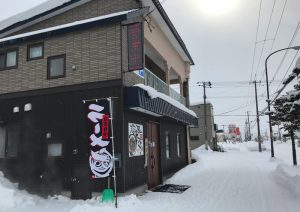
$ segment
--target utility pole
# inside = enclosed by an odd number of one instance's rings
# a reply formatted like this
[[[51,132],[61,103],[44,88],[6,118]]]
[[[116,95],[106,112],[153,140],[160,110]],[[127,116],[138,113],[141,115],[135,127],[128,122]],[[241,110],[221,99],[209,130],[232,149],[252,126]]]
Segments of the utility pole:
[[[251,141],[251,131],[250,126],[249,113],[251,111],[247,111],[248,125],[248,129],[249,135],[248,139],[250,139],[247,141]]]
[[[278,138],[281,142],[282,140],[281,133],[279,125],[278,126]]]
[[[296,152],[295,143],[294,134],[294,130],[290,130],[290,134],[292,142],[292,146],[293,158],[293,162],[294,166],[297,166],[297,161]]]
[[[256,112],[257,122],[258,138],[258,142],[259,152],[261,152],[262,151],[261,146],[261,141],[260,126],[260,122],[259,115],[258,106],[257,91],[257,81],[252,82],[254,83],[255,87],[255,91],[256,107]]]
[[[203,88],[204,93],[203,97],[204,101],[204,123],[205,127],[204,125],[205,139],[205,147],[207,151],[208,149],[208,141],[207,124],[207,116],[206,99],[206,87],[212,88],[211,87],[211,82],[207,81],[209,82],[197,82],[198,86],[202,86]]]
[[[245,136],[244,134],[245,138],[245,141],[248,141],[249,134],[248,129],[248,123],[246,119],[245,124]]]

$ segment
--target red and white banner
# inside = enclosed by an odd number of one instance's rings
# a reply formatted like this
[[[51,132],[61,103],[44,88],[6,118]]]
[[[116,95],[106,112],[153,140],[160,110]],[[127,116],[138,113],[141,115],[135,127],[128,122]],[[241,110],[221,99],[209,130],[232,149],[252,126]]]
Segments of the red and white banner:
[[[90,152],[89,161],[90,167],[92,174],[92,178],[95,179],[100,178],[104,178],[109,176],[113,168],[113,157],[111,153],[111,128],[109,112],[109,100],[98,100],[100,101],[88,102],[87,106],[88,106],[87,110],[88,128],[90,147]]]

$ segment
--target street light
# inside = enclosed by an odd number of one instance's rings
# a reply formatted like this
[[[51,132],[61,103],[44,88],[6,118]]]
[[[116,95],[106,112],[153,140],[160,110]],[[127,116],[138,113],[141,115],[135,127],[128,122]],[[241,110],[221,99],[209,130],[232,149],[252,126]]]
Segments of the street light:
[[[268,107],[269,125],[270,134],[271,150],[271,157],[274,157],[274,153],[273,138],[273,133],[272,128],[271,117],[270,108],[271,102],[269,94],[269,87],[268,78],[267,63],[269,58],[274,54],[281,51],[292,49],[296,50],[300,50],[300,46],[292,46],[294,47],[289,47],[281,49],[280,49],[269,54],[265,61],[265,68],[267,91],[267,99]]]

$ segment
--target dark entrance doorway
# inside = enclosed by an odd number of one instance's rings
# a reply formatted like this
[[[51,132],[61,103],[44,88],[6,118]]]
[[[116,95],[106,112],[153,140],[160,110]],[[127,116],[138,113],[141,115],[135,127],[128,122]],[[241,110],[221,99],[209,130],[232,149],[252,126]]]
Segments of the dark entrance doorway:
[[[150,189],[160,184],[161,183],[160,166],[160,142],[159,137],[160,139],[159,132],[159,124],[153,122],[149,122],[148,125],[148,132],[149,148],[148,167],[148,188]]]

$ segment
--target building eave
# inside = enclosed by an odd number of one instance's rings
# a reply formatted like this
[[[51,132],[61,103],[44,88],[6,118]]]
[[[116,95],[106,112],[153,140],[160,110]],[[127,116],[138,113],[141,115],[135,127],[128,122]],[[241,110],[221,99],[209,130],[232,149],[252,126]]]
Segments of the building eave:
[[[139,15],[140,15],[140,10],[131,10],[114,13],[97,17],[74,22],[44,29],[26,33],[20,34],[13,36],[7,37],[0,39],[0,47],[1,47],[18,43],[34,39],[34,40],[38,39],[42,39],[66,33],[85,29],[93,27],[100,26],[107,24],[120,22],[124,20],[126,20],[130,17],[134,17],[134,14]]]
[[[3,25],[0,29],[0,38],[2,38],[10,35],[28,27],[55,16],[67,11],[91,1],[92,0],[73,0],[67,1],[68,0],[64,1],[60,4],[58,3],[53,6],[53,8],[43,11],[45,10],[38,10],[39,8],[48,3],[49,2],[46,2],[28,10],[22,13],[16,15],[5,20],[0,23],[0,26]]]
[[[161,29],[168,38],[181,57],[183,58],[183,60],[191,65],[195,65],[193,60],[186,46],[178,32],[165,11],[162,6],[160,2],[157,0],[147,1],[149,0],[142,0],[143,5],[146,6],[150,7],[151,15],[155,20],[157,22]]]

